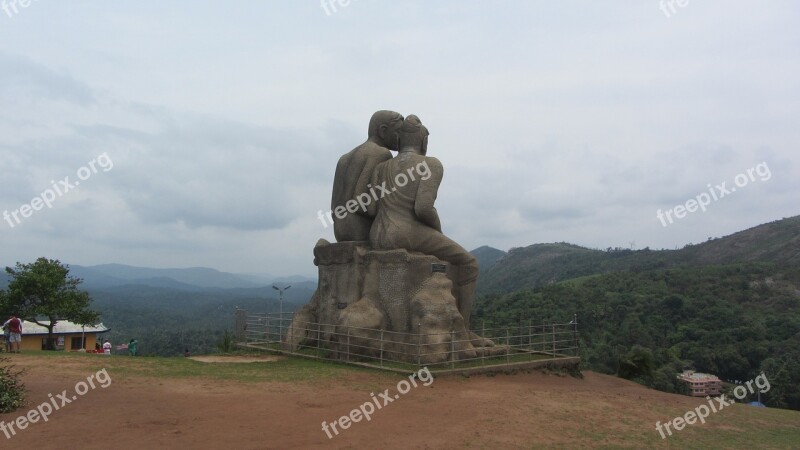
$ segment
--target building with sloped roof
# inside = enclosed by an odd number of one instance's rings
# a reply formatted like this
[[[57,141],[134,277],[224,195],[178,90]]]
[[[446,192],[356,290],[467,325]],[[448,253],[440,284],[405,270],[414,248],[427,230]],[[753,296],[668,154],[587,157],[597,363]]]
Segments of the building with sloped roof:
[[[53,336],[56,341],[56,349],[66,351],[78,351],[82,349],[94,349],[95,343],[99,341],[101,334],[111,330],[101,323],[96,325],[84,326],[64,320],[59,320],[56,324],[53,331]],[[29,321],[23,321],[22,330],[22,340],[20,346],[20,351],[40,351],[45,349],[48,333],[48,328]]]

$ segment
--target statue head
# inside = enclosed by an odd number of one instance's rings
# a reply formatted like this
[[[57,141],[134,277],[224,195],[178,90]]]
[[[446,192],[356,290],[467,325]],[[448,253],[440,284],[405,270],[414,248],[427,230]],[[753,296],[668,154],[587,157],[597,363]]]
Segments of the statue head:
[[[409,147],[419,151],[424,156],[427,152],[427,145],[429,133],[427,128],[422,124],[420,119],[415,115],[411,114],[403,122],[399,132],[399,148],[404,148]]]
[[[368,131],[368,137],[376,143],[396,152],[399,148],[399,143],[398,132],[403,122],[403,116],[397,112],[385,110],[381,110],[374,113],[370,119]]]

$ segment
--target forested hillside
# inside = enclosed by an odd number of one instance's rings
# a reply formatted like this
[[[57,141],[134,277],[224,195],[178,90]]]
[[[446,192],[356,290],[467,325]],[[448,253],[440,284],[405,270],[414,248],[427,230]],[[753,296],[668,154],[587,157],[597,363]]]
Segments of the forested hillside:
[[[527,320],[567,322],[577,313],[581,340],[581,354],[585,368],[626,377],[663,391],[675,392],[675,374],[687,368],[716,374],[725,380],[749,380],[764,370],[772,383],[772,390],[765,396],[767,405],[800,409],[800,309],[800,268],[767,263],[743,263],[730,265],[680,268],[637,272],[618,272],[587,277],[507,294],[491,294],[479,299],[474,310],[473,327],[514,326]]]
[[[127,342],[134,337],[138,340],[141,353],[166,356],[180,354],[187,348],[193,353],[204,353],[215,352],[225,330],[233,330],[234,310],[238,307],[253,312],[279,312],[280,306],[276,292],[270,288],[242,289],[209,289],[198,292],[138,285],[128,285],[104,289],[93,289],[89,291],[93,299],[93,308],[100,312],[103,322],[113,330],[106,335],[115,344]],[[300,282],[287,291],[283,306],[283,311],[292,311],[307,301],[316,285],[308,282]]]
[[[507,255],[507,252],[488,246],[483,246],[469,252],[474,256],[475,256],[479,264],[480,271],[483,272],[490,270],[499,260]]]
[[[609,248],[605,250],[596,250],[565,243],[537,244],[522,248],[512,249],[489,270],[482,273],[478,283],[478,292],[484,294],[514,291],[525,288],[533,288],[564,280],[588,275],[618,271],[646,271],[691,265],[695,266],[711,264],[729,264],[734,262],[757,261],[781,263],[795,266],[800,265],[800,215],[755,227],[726,237],[709,240],[701,244],[689,245],[679,250],[651,250],[647,248],[640,250]]]
[[[194,354],[215,352],[225,330],[232,331],[234,312],[237,307],[253,312],[278,312],[281,308],[277,293],[265,279],[267,275],[254,274],[241,276],[207,268],[157,269],[109,264],[91,267],[72,266],[68,275],[84,279],[79,287],[90,294],[92,301],[90,308],[100,313],[100,319],[111,331],[102,335],[116,345],[138,339],[140,354],[167,356],[182,354],[187,348]],[[290,289],[284,293],[283,311],[292,311],[308,301],[316,288],[316,283],[303,277],[295,277]],[[9,276],[4,271],[0,275],[0,289],[6,288]],[[279,283],[282,288],[290,283]]]

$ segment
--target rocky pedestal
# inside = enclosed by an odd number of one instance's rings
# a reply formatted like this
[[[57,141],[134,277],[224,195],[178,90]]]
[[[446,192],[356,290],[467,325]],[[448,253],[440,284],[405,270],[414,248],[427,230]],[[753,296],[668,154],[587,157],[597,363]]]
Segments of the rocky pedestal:
[[[454,267],[432,256],[409,252],[403,249],[383,251],[371,249],[368,242],[344,242],[332,244],[321,239],[314,248],[315,263],[319,268],[319,286],[310,302],[296,312],[285,343],[293,351],[304,345],[317,345],[316,341],[333,350],[333,357],[358,356],[378,358],[381,354],[386,358],[426,364],[457,359],[474,358],[485,351],[480,345],[492,343],[469,334],[468,327],[458,309],[453,289],[453,281],[457,275]]]

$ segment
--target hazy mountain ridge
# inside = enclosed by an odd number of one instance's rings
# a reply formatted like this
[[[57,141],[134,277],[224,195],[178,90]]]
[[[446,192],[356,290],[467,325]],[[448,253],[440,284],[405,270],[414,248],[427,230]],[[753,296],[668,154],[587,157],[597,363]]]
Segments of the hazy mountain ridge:
[[[800,215],[760,225],[725,237],[693,245],[689,244],[680,250],[651,250],[647,248],[640,250],[618,249],[596,250],[566,243],[535,244],[527,247],[512,249],[490,269],[482,272],[478,284],[478,291],[484,294],[496,292],[502,293],[541,286],[577,277],[617,271],[644,271],[686,266],[700,266],[741,262],[768,262],[793,266],[800,265]]]
[[[162,269],[131,266],[120,264],[104,264],[93,266],[69,265],[70,276],[83,279],[82,286],[86,289],[104,289],[132,285],[136,285],[166,288],[190,291],[197,291],[223,289],[271,289],[273,283],[305,286],[309,283],[317,284],[315,279],[297,275],[282,277],[254,273],[244,274],[235,274],[204,267]],[[5,288],[10,278],[3,270],[0,274],[0,288]]]
[[[138,280],[159,279],[170,278],[177,282],[204,288],[227,288],[256,287],[260,285],[244,279],[233,274],[206,267],[179,268],[159,269],[131,266],[119,264],[103,264],[85,268],[105,276],[131,281]]]
[[[509,253],[489,246],[483,246],[471,251],[470,253],[477,258],[479,265],[480,272],[484,272],[492,268],[501,258],[505,257]]]

